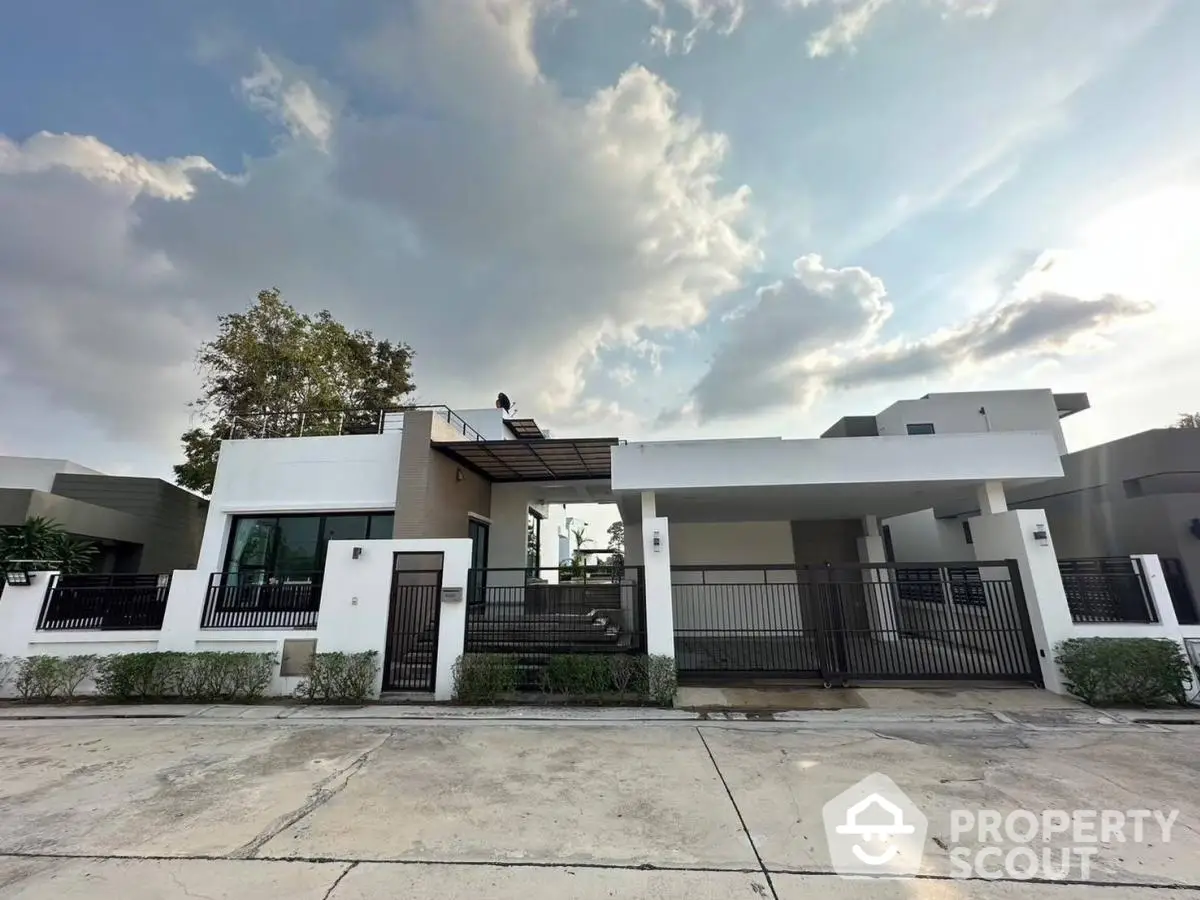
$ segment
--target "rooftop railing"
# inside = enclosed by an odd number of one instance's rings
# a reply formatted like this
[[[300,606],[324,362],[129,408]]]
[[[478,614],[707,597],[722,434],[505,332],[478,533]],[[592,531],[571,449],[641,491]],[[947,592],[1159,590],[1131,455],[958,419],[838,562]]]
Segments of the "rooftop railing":
[[[295,410],[254,414],[234,417],[225,438],[230,439],[284,438],[314,436],[368,435],[402,431],[404,413],[427,410],[462,434],[465,440],[484,441],[483,435],[446,405],[415,405],[374,410],[355,409],[333,410]]]

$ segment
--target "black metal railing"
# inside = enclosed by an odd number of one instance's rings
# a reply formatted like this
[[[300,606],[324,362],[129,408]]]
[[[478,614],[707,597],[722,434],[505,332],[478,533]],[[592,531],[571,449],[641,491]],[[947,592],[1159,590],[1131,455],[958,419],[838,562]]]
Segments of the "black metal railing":
[[[1157,623],[1159,619],[1140,562],[1129,557],[1060,559],[1059,568],[1068,605],[1074,622],[1079,624],[1130,623]]]
[[[1160,558],[1160,562],[1179,624],[1192,625],[1200,624],[1200,612],[1197,608],[1194,595],[1182,562],[1179,558]]]
[[[482,441],[484,436],[446,405],[414,405],[384,409],[294,410],[248,414],[233,417],[225,437],[230,439],[277,438],[378,434],[403,431],[403,415],[410,411],[432,411],[436,417],[446,422],[466,440]]]
[[[282,628],[311,629],[316,627],[321,599],[321,572],[293,573],[269,577],[242,572],[238,573],[214,573],[210,575],[201,622],[201,629],[262,628]]]
[[[170,587],[170,575],[109,574],[95,575],[62,575],[53,576],[49,583],[37,627],[41,631],[78,630],[158,630],[162,628]]]
[[[815,678],[827,681],[954,678],[1037,682],[1040,677],[1029,617],[1015,561],[997,561],[947,567],[935,563],[744,566],[678,566],[672,568],[672,599],[674,612],[676,657],[681,676],[765,676]],[[918,577],[900,577],[917,571]]]
[[[531,662],[558,654],[587,653],[644,653],[646,648],[644,584],[641,567],[625,566],[605,577],[592,577],[585,580],[553,583],[558,570],[538,570],[547,577],[529,577],[525,568],[479,569],[469,572],[468,609],[463,652],[516,654]]]

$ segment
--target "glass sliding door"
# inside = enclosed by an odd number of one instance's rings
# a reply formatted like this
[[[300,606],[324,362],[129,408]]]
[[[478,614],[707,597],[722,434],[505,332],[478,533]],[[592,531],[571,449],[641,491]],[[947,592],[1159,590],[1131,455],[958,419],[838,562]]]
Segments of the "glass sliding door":
[[[468,579],[467,597],[469,604],[478,608],[486,604],[486,571],[488,551],[489,527],[487,523],[474,519],[469,519],[468,528],[468,536],[472,542],[471,564]]]
[[[234,518],[223,571],[232,577],[235,584],[262,584],[270,582],[318,581],[325,567],[327,547],[329,540],[352,540],[391,539],[394,514],[390,513],[360,513],[261,515]]]

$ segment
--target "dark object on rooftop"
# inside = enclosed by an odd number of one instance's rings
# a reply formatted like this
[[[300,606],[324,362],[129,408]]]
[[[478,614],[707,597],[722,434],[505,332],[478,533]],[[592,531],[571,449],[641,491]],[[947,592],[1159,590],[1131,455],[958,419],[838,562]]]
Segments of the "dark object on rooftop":
[[[511,402],[508,396],[504,393],[500,392],[497,397],[496,402],[496,408],[500,409],[507,413],[511,411]]]

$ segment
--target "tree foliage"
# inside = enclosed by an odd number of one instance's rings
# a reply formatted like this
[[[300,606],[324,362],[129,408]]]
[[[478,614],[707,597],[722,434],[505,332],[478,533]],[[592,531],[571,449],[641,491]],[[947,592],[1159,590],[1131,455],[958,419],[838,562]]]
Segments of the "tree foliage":
[[[19,570],[55,569],[68,574],[86,573],[91,570],[98,552],[95,543],[70,536],[56,521],[41,517],[30,517],[23,525],[0,529],[0,570],[8,569]],[[11,560],[36,561],[30,562],[10,563]]]
[[[177,484],[205,494],[210,493],[221,439],[238,431],[266,436],[296,434],[302,424],[305,434],[327,434],[374,430],[381,410],[402,406],[413,390],[411,367],[413,350],[406,344],[376,339],[370,331],[350,330],[325,310],[313,315],[300,313],[283,299],[278,288],[260,291],[248,311],[220,316],[217,338],[202,344],[196,359],[203,379],[200,396],[191,404],[203,422],[181,436],[186,461],[174,467]]]
[[[1177,420],[1171,427],[1177,429],[1191,429],[1200,428],[1200,412],[1180,414]]]
[[[609,537],[608,548],[618,551],[624,551],[625,537],[624,523],[621,521],[615,521],[608,526],[607,533]]]

